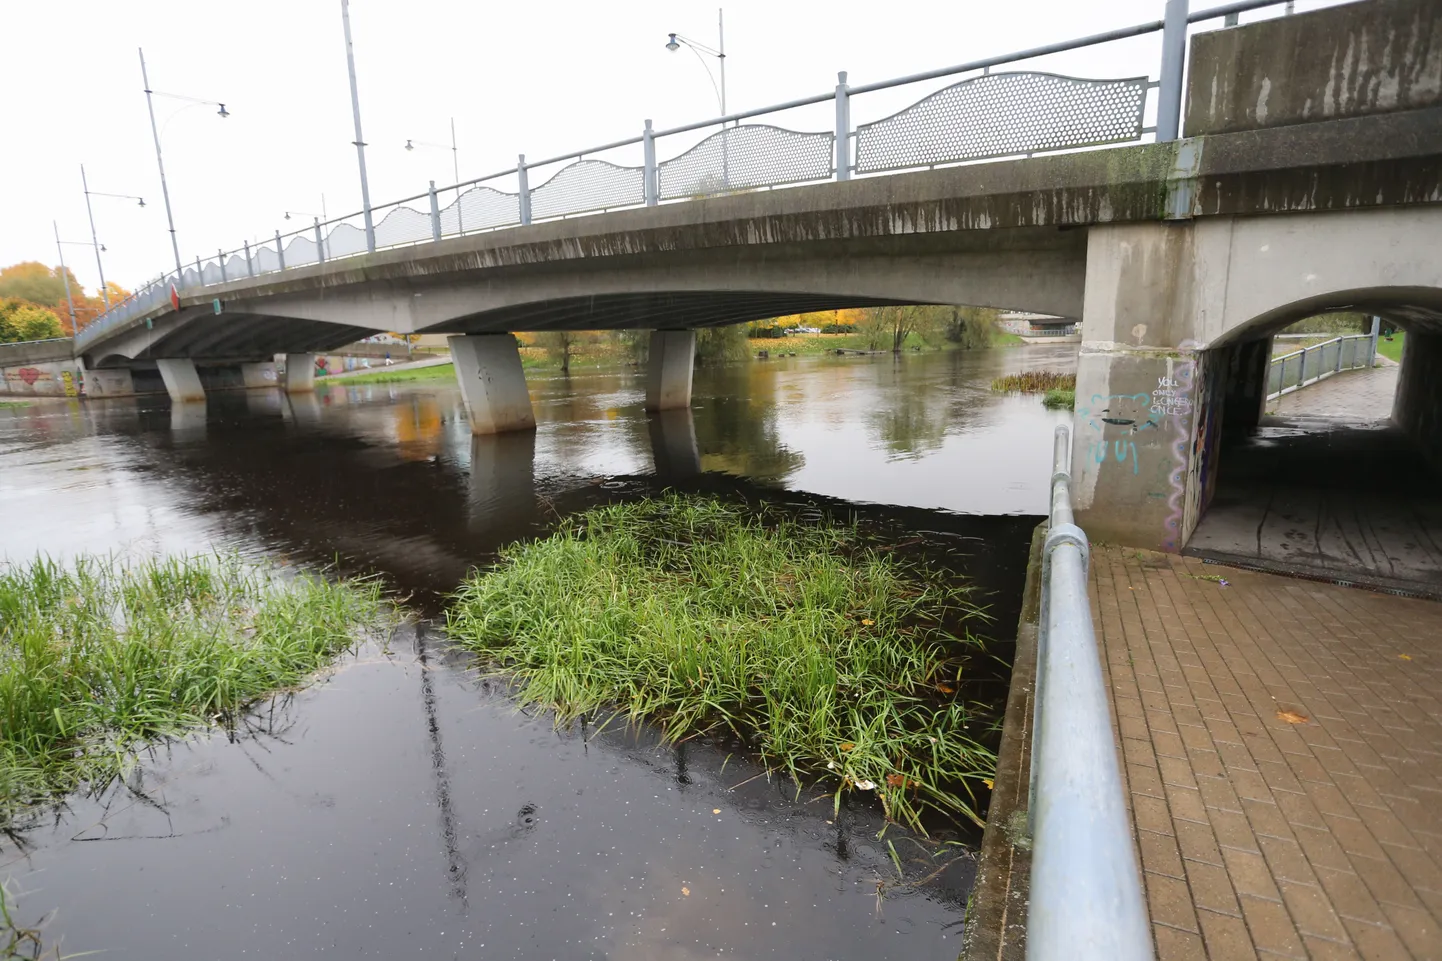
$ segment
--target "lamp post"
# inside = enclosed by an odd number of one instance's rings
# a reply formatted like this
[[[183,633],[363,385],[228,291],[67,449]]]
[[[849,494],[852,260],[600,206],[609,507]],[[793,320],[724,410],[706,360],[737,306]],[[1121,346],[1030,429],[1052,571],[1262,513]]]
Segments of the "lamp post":
[[[52,221],[53,228],[58,251],[68,310],[71,322],[71,330],[73,335],[78,333],[78,326],[69,279],[69,272],[64,260],[63,245],[91,246],[91,243],[72,241],[62,241],[59,236],[56,222]],[[105,250],[102,245],[101,250]]]
[[[724,118],[727,112],[726,87],[726,55],[724,47],[724,10],[718,8],[718,46],[714,48],[677,33],[669,33],[666,48],[675,53],[683,44],[691,49],[701,63],[711,81],[718,100],[722,117],[723,177],[723,187],[729,190],[729,152]],[[710,67],[702,57],[703,53],[719,60],[719,85],[713,76]]]
[[[454,118],[452,117],[450,121],[451,142],[449,146],[423,141],[407,139],[403,149],[413,151],[417,146],[441,149],[448,149],[452,152],[453,168],[453,174],[457,200],[457,208],[458,230],[463,233],[463,226],[461,210],[459,202],[461,191],[459,176],[458,155]]]
[[[143,198],[138,196],[94,191],[89,190],[85,170],[82,163],[81,168],[83,190],[86,198],[87,211],[92,235],[92,241],[91,245],[94,249],[100,281],[100,287],[103,301],[107,311],[110,307],[103,271],[103,265],[100,255],[104,248],[98,241],[93,215],[93,211],[90,198],[94,196],[101,196],[121,199],[136,200],[141,207],[146,206]]]
[[[172,245],[177,277],[182,276],[182,268],[178,250],[178,244],[163,162],[160,133],[156,123],[153,101],[155,95],[189,102],[189,106],[205,105],[218,107],[217,115],[225,119],[231,115],[223,102],[204,100],[151,90],[143,49],[139,49],[139,53],[142,72],[142,77],[152,131],[169,232]]]
[[[362,132],[357,84],[349,17],[349,0],[341,0],[341,7],[353,114],[355,137],[354,145],[357,151],[364,221],[368,252],[375,252],[375,234],[369,195],[364,151],[365,145]]]

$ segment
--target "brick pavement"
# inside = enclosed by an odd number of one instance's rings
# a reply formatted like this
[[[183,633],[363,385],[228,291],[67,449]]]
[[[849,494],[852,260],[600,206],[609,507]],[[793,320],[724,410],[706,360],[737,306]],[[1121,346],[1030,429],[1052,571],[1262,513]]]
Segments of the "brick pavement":
[[[1442,959],[1442,604],[1207,564],[1194,559],[1098,545],[1092,560],[1092,604],[1106,668],[1160,961],[1201,958]],[[1292,712],[1306,722],[1289,723],[1278,712]]]
[[[1364,422],[1386,421],[1390,419],[1401,366],[1381,358],[1385,363],[1376,367],[1338,373],[1328,378],[1268,402],[1266,413],[1288,418],[1301,416]]]

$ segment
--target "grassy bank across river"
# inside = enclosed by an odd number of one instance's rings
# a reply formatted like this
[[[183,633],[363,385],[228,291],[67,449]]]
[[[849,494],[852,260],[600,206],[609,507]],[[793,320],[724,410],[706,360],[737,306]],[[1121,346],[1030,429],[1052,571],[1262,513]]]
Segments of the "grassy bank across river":
[[[68,568],[48,559],[0,564],[0,829],[15,825],[27,808],[83,787],[100,788],[122,774],[147,739],[182,734],[193,727],[226,720],[264,694],[296,685],[357,641],[361,628],[379,621],[383,608],[376,581],[333,583],[307,575],[283,581],[230,555],[130,561],[83,556]]]
[[[495,569],[472,575],[452,602],[449,635],[516,682],[519,701],[554,709],[559,722],[611,712],[630,720],[653,719],[673,741],[716,727],[730,728],[772,764],[796,776],[819,775],[837,791],[877,792],[888,816],[918,829],[927,808],[979,822],[975,788],[993,776],[995,756],[975,740],[984,725],[956,695],[968,658],[985,654],[963,624],[979,615],[964,586],[867,543],[854,527],[823,522],[799,523],[766,511],[695,497],[670,496],[597,509],[566,519],[551,538],[506,549]]]

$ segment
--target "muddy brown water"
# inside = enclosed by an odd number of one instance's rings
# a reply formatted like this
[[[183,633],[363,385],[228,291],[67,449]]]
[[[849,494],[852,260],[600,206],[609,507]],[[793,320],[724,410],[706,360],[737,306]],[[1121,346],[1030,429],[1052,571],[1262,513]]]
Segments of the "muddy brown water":
[[[643,380],[631,370],[530,377],[539,426],[534,435],[472,439],[453,385],[332,385],[307,399],[271,392],[215,393],[202,410],[173,408],[165,398],[43,404],[0,412],[0,557],[231,549],[274,563],[378,573],[418,614],[384,644],[368,644],[307,690],[260,704],[238,729],[157,746],[126,782],[97,797],[75,797],[18,837],[0,840],[0,878],[11,878],[24,922],[46,915],[49,942],[114,959],[365,957],[954,959],[974,872],[975,829],[942,824],[928,841],[889,828],[872,805],[850,797],[837,811],[825,789],[767,775],[742,746],[714,736],[668,747],[650,730],[555,730],[547,717],[521,714],[428,624],[469,568],[485,564],[504,543],[544,534],[561,515],[671,487],[781,505],[800,516],[845,516],[975,580],[1002,653],[1014,630],[1030,531],[1046,507],[1052,430],[1068,416],[986,390],[994,375],[1037,367],[1074,368],[1073,347],[1042,347],[865,359],[785,359],[697,371],[693,418],[661,425],[642,411]]]

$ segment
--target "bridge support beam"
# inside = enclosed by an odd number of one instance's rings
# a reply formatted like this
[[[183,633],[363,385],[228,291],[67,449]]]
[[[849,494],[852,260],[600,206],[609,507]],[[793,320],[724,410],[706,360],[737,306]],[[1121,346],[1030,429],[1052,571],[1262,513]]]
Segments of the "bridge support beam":
[[[448,339],[459,385],[468,410],[472,433],[476,436],[534,429],[536,425],[515,337],[511,333],[453,336]]]
[[[647,374],[647,384],[645,408],[650,411],[682,409],[690,407],[696,336],[693,330],[656,330],[650,334]]]
[[[1195,450],[1198,425],[1212,415],[1203,392],[1208,351],[1197,350],[1197,317],[1205,296],[1197,281],[1198,244],[1192,224],[1153,223],[1094,227],[1089,235],[1082,344],[1078,362],[1072,465],[1077,521],[1094,540],[1175,552],[1182,549],[1203,505],[1198,496],[1207,479],[1196,474],[1200,458]]]
[[[314,391],[315,363],[315,353],[287,353],[286,357],[284,386],[287,394],[310,393]]]
[[[183,403],[205,400],[205,394],[193,360],[184,358],[157,359],[157,366],[168,393],[174,403]]]

